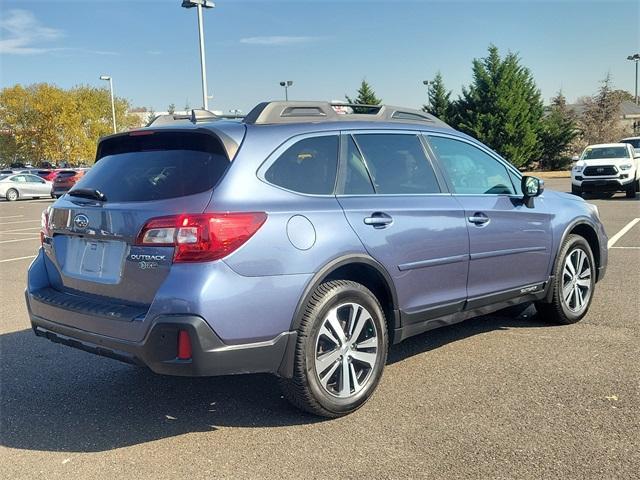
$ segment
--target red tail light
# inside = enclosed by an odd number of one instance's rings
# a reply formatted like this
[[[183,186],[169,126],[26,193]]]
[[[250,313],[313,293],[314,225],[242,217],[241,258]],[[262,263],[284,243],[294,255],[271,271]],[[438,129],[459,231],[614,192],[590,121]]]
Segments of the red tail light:
[[[240,213],[218,213],[170,216],[151,219],[145,224],[136,240],[136,245],[159,246],[175,246],[174,262],[200,262],[211,261],[223,258],[237,249],[253,236],[266,220],[266,213],[260,212],[242,212]]]

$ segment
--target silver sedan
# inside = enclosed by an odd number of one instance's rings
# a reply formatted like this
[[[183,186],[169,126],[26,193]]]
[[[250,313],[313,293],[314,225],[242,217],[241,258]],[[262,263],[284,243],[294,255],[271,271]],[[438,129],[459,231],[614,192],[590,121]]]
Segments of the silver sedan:
[[[8,174],[6,175],[0,175],[0,198],[4,197],[9,201],[13,201],[24,198],[50,197],[51,193],[52,183],[47,181],[36,175],[30,174]]]

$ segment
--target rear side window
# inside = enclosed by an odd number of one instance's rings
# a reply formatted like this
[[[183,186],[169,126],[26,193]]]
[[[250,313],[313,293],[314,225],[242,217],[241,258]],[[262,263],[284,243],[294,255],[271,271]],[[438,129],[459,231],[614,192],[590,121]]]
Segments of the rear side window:
[[[184,132],[162,132],[148,135],[115,137],[101,143],[98,152],[98,159],[95,164],[76,185],[74,189],[83,188],[96,189],[103,193],[109,202],[130,202],[160,200],[196,194],[212,189],[222,176],[230,163],[219,140],[212,134]]]
[[[374,183],[376,194],[416,194],[439,193],[440,189],[434,172],[425,154],[421,143],[417,135],[409,134],[362,134],[354,136],[364,157],[370,175]]]
[[[333,194],[336,177],[338,158],[338,135],[330,135],[305,138],[297,142],[290,147],[270,166],[265,175],[265,179],[272,184],[297,192],[309,194]]]

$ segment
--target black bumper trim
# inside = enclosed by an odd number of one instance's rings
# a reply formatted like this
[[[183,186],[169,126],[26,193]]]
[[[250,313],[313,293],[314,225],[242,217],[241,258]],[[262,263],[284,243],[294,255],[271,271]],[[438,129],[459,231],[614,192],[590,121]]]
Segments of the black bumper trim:
[[[584,180],[581,184],[582,191],[587,192],[609,192],[624,191],[630,184],[624,184],[624,185],[617,180]]]
[[[32,327],[36,335],[47,338],[51,341],[132,364],[145,365],[158,374],[182,376],[210,376],[252,373],[278,373],[288,342],[295,339],[297,332],[284,332],[269,341],[238,345],[226,345],[200,316],[161,316],[154,321],[145,339],[141,342],[131,342],[88,332],[49,321],[31,314]],[[178,330],[185,330],[189,333],[192,349],[192,358],[188,360],[177,359]]]

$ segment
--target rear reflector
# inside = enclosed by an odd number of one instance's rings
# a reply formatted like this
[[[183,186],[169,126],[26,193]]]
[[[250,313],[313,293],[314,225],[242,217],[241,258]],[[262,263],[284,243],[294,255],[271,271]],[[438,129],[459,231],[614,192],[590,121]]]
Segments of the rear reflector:
[[[150,219],[144,226],[137,237],[136,244],[146,246],[174,246],[174,262],[201,262],[217,260],[226,257],[249,240],[266,221],[267,215],[263,212],[239,212],[237,213],[216,213],[170,216]]]
[[[192,351],[190,339],[189,334],[186,330],[179,330],[178,335],[178,353],[177,357],[181,360],[186,360],[191,359],[192,355]]]

